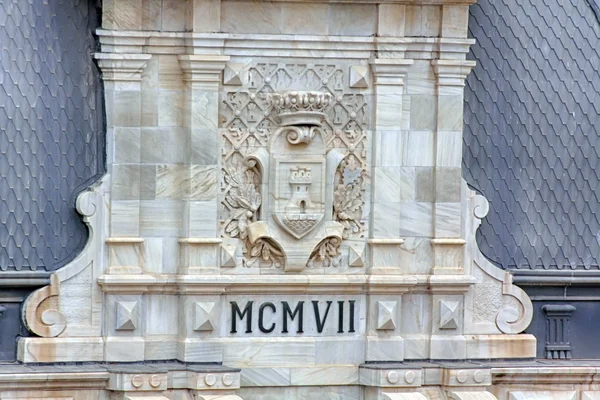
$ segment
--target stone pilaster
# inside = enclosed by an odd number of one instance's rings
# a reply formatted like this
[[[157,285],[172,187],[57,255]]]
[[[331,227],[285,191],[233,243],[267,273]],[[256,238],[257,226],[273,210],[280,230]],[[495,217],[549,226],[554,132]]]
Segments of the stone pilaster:
[[[400,234],[401,189],[397,185],[397,180],[401,173],[401,161],[398,156],[402,149],[402,122],[403,99],[405,92],[405,80],[409,69],[414,60],[400,59],[372,59],[370,63],[373,74],[374,98],[374,124],[375,128],[373,145],[372,172],[374,190],[371,214],[371,236],[369,240],[371,259],[371,274],[390,272],[397,274],[402,273],[400,269],[404,252],[401,248],[404,241]],[[404,342],[400,334],[400,328],[402,297],[396,292],[373,294],[369,300],[367,350],[366,361],[399,360],[404,359]]]
[[[220,55],[184,55],[178,57],[183,74],[184,85],[183,124],[189,147],[189,160],[184,168],[186,174],[183,203],[183,217],[180,243],[180,273],[218,273],[220,258],[220,245],[218,221],[219,159],[219,90],[221,86],[222,74],[229,57]]]
[[[435,153],[434,186],[435,199],[434,210],[434,238],[432,242],[434,253],[434,274],[462,274],[464,259],[463,255],[465,242],[464,237],[465,230],[462,212],[461,192],[462,178],[461,170],[462,154],[462,133],[463,125],[464,89],[466,77],[474,66],[476,62],[468,60],[434,60],[432,63],[436,78],[437,111],[434,155]]]
[[[140,154],[140,128],[142,116],[141,93],[142,73],[152,55],[145,54],[96,53],[96,58],[101,69],[105,87],[107,123],[107,169],[111,176],[110,191],[111,210],[110,215],[109,237],[106,242],[109,247],[109,273],[141,273],[140,246],[144,241],[140,236],[140,201],[141,197]]]
[[[402,195],[397,183],[402,173],[402,162],[398,156],[402,150],[402,113],[406,74],[413,61],[405,59],[374,59],[370,62],[373,74],[375,113],[375,128],[373,144],[372,173],[374,188],[371,215],[371,234],[370,245],[372,268],[373,273],[382,268],[397,268],[401,257],[400,245],[404,242],[400,234],[400,212]]]

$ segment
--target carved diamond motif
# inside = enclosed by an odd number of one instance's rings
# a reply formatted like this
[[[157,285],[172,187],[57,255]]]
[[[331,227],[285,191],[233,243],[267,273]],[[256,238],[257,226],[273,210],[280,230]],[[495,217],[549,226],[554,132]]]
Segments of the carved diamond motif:
[[[139,317],[137,307],[138,301],[116,301],[116,330],[121,331],[128,331],[135,330],[137,326]]]
[[[350,66],[350,88],[368,88],[368,69],[366,66],[362,66]]]
[[[377,301],[377,330],[391,330],[396,328],[396,317],[397,301]]]
[[[231,268],[236,266],[235,254],[236,250],[236,246],[227,244],[227,245],[223,244],[225,245],[221,245],[220,249],[221,267],[226,268]]]
[[[194,305],[194,331],[213,331],[215,326],[213,322],[215,315],[215,302],[196,302]]]
[[[455,301],[440,301],[440,329],[457,329],[459,317],[458,313],[459,309],[459,302]]]
[[[242,80],[241,76],[244,66],[243,64],[239,63],[226,63],[223,74],[223,85],[235,85],[239,86],[242,85]]]

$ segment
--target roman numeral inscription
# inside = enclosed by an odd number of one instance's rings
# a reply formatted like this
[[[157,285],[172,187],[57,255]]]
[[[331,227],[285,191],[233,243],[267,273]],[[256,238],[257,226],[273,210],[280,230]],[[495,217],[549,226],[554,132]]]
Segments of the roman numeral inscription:
[[[287,301],[273,302],[265,302],[257,304],[253,301],[248,301],[242,306],[236,301],[230,301],[231,311],[231,334],[253,333],[253,328],[265,334],[275,333],[288,334],[303,334],[309,328],[316,333],[320,334],[326,331],[342,333],[355,333],[355,300],[334,301],[328,300],[323,301],[317,300],[310,301],[297,301],[294,305]],[[335,309],[334,303],[337,303],[337,314]]]

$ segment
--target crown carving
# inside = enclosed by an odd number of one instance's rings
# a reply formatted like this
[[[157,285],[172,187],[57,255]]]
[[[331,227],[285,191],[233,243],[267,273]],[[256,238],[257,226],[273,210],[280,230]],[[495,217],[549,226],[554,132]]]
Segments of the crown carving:
[[[311,91],[289,91],[291,92],[274,93],[269,95],[269,101],[280,119],[281,126],[320,126],[326,111],[332,103],[333,97],[330,93]]]

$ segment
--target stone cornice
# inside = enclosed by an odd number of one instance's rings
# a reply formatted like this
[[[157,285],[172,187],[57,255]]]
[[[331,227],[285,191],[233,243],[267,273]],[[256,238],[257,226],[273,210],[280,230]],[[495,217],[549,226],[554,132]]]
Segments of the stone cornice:
[[[448,59],[464,59],[475,40],[468,39],[405,37],[401,38],[344,36],[285,35],[200,33],[120,31],[97,30],[104,53],[132,53],[222,55],[245,57],[253,56],[260,57],[346,58],[370,59],[378,52],[379,58],[388,57],[398,58],[431,59],[441,58]]]
[[[121,53],[117,54],[113,53],[96,53],[95,57],[101,70],[104,81],[141,81],[143,71],[148,61],[152,56],[149,54],[127,54]]]
[[[215,55],[181,55],[178,57],[179,63],[183,72],[185,81],[198,82],[220,82],[221,73],[225,67],[225,65],[229,60],[229,56]]]
[[[382,59],[373,59],[369,61],[373,72],[374,82],[375,85],[386,85],[399,86],[404,85],[404,78],[409,68],[415,61],[411,59],[397,59],[386,58]]]
[[[432,62],[439,86],[453,86],[464,87],[466,79],[471,70],[476,66],[476,62],[471,60],[433,60]]]
[[[216,275],[149,275],[103,275],[97,280],[105,293],[155,293],[216,294],[259,294],[263,293],[280,294],[400,294],[408,292],[464,293],[476,282],[475,278],[465,275],[350,275],[343,276],[311,275],[282,275],[260,276]]]

